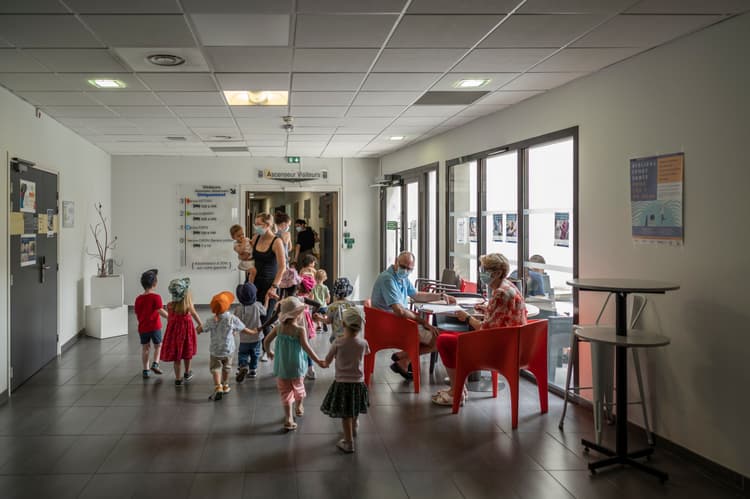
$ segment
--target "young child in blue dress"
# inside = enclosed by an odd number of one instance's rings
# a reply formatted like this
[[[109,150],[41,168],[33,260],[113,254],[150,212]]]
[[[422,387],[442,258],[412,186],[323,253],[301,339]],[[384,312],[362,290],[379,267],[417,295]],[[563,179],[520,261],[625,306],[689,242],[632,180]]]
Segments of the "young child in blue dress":
[[[307,359],[306,355],[320,365],[322,361],[308,344],[306,328],[300,324],[299,319],[305,309],[305,305],[298,297],[287,297],[281,301],[279,312],[279,323],[262,342],[268,357],[274,361],[273,372],[277,380],[277,386],[281,399],[284,412],[284,421],[283,428],[287,431],[295,430],[297,426],[294,417],[301,417],[304,413],[303,403],[306,393],[303,381],[303,376],[307,367]],[[269,347],[276,338],[275,352]]]
[[[343,311],[342,320],[344,327],[344,334],[334,341],[326,357],[321,365],[326,368],[335,358],[335,379],[328,391],[321,406],[321,411],[329,416],[342,419],[343,437],[336,445],[342,452],[351,453],[355,451],[354,438],[357,431],[359,414],[367,413],[369,402],[368,389],[364,382],[364,371],[363,366],[364,356],[370,353],[369,345],[366,340],[358,336],[362,329],[365,321],[363,314],[358,308],[352,307]]]

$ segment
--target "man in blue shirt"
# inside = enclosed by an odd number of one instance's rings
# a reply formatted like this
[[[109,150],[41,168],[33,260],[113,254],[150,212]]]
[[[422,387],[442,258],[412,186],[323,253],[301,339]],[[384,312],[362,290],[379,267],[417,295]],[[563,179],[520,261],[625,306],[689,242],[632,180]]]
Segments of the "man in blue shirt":
[[[408,298],[416,302],[434,302],[442,299],[451,304],[456,303],[455,297],[440,293],[423,292],[417,291],[409,279],[409,274],[414,270],[415,258],[411,252],[404,251],[399,254],[394,264],[390,266],[376,278],[371,295],[372,307],[394,313],[395,315],[413,320],[422,326],[420,330],[420,353],[428,353],[435,350],[435,340],[438,334],[438,330],[419,315],[409,310]],[[395,353],[392,357],[393,363],[390,367],[392,371],[396,372],[406,379],[411,380],[412,376],[408,369],[409,359],[405,351]]]

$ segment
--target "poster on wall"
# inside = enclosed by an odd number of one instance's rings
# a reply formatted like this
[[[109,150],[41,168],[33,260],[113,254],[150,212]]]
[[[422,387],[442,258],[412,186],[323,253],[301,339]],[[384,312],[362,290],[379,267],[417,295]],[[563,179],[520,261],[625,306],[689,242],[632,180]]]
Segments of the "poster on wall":
[[[23,180],[20,180],[20,200],[19,198],[21,212],[36,213],[36,186],[35,182]]]
[[[518,230],[517,223],[517,213],[506,213],[505,216],[505,222],[506,242],[511,243],[517,243],[518,236],[517,235]]]
[[[477,218],[475,217],[470,217],[469,220],[469,238],[470,242],[477,242]]]
[[[467,219],[464,217],[458,217],[456,220],[456,244],[467,244],[467,233],[466,235],[467,229]]]
[[[503,242],[503,214],[493,214],[493,225],[492,242]]]
[[[75,205],[73,201],[62,201],[62,224],[63,228],[74,228],[75,212]]]
[[[569,212],[555,212],[554,217],[554,246],[569,247]]]
[[[20,267],[32,266],[36,264],[36,234],[22,234],[20,240]]]
[[[54,209],[46,209],[47,215],[46,233],[47,237],[54,237],[56,233],[55,223],[55,217],[56,217]]]
[[[665,155],[640,158],[630,160],[632,237],[635,242],[679,245],[683,244],[683,198],[684,152]]]
[[[179,185],[180,212],[180,233],[181,267],[190,270],[231,271],[237,269],[238,261],[229,232],[230,227],[239,222],[239,198],[237,186],[231,185]]]

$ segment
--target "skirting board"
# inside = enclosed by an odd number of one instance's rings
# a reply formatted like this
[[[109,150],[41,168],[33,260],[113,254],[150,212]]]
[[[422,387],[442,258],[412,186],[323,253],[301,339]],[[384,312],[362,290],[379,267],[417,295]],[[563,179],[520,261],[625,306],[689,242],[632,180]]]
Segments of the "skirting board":
[[[5,391],[0,392],[0,407],[9,401],[8,390],[3,390]]]
[[[72,347],[81,337],[85,335],[85,329],[81,329],[78,333],[71,338],[61,346],[61,353],[64,353]]]

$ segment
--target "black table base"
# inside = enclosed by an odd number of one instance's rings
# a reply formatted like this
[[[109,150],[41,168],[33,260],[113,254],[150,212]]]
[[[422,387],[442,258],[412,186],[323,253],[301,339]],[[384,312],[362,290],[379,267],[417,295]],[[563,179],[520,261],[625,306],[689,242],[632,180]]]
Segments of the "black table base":
[[[650,456],[654,451],[653,447],[649,447],[638,451],[630,452],[621,456],[614,451],[610,449],[585,439],[580,440],[586,451],[593,449],[609,457],[601,460],[589,463],[588,467],[592,474],[596,473],[596,470],[604,467],[616,465],[626,465],[657,477],[662,483],[668,480],[668,474],[635,460],[635,459]]]

